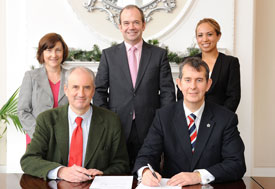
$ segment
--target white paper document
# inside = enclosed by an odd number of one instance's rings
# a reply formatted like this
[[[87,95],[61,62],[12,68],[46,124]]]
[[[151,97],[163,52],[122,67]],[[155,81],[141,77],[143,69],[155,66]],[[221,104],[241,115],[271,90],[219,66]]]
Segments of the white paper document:
[[[136,189],[180,189],[183,187],[177,186],[169,186],[168,187],[167,182],[169,179],[165,178],[162,178],[160,184],[160,186],[152,187],[143,185],[142,183],[139,184]]]
[[[90,189],[132,189],[133,177],[134,176],[96,176],[93,181],[90,187]]]

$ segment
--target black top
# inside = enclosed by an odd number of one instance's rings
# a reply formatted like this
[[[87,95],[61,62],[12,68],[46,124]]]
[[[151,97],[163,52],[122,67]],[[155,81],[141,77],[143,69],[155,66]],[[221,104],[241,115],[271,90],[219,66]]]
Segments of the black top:
[[[241,96],[240,77],[240,66],[238,58],[231,56],[226,55],[220,52],[216,61],[211,75],[212,83],[212,84],[209,90],[206,94],[206,99],[210,101],[214,102],[220,105],[224,106],[228,109],[234,112],[235,112],[239,104]],[[177,94],[177,99],[179,100],[183,98],[183,96],[182,92],[178,89]],[[201,58],[203,54],[199,53],[201,54],[195,55],[195,56]]]

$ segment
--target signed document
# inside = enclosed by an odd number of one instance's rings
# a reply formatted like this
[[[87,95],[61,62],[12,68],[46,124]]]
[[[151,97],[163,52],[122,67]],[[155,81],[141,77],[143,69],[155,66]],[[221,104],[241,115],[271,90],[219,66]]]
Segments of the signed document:
[[[167,182],[169,179],[165,178],[162,178],[160,184],[160,185],[161,186],[155,187],[146,186],[141,183],[138,185],[136,189],[180,189],[183,187],[177,186],[169,186],[168,187]]]
[[[133,180],[133,176],[96,176],[93,181],[90,187],[90,189],[131,189],[132,187]]]

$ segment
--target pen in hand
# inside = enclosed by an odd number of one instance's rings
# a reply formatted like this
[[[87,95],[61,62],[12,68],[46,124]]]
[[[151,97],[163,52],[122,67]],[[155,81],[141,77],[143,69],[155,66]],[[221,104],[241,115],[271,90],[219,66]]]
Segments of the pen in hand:
[[[153,177],[154,176],[157,180],[158,178],[154,170],[150,164],[148,163],[147,165],[149,169],[152,173]]]
[[[88,176],[90,180],[94,178],[92,176],[85,173],[83,173],[87,176]]]

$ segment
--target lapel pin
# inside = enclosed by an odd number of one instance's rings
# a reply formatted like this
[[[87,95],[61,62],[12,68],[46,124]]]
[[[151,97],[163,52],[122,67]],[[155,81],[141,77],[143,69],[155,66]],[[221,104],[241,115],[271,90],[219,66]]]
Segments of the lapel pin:
[[[209,128],[211,126],[208,122],[207,127]]]

